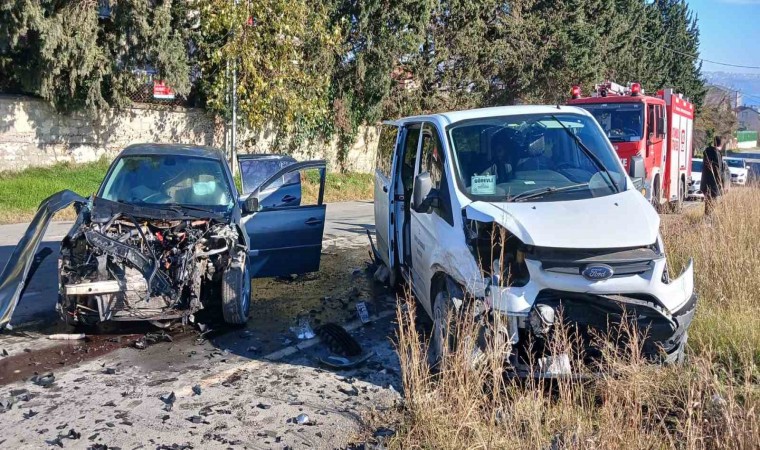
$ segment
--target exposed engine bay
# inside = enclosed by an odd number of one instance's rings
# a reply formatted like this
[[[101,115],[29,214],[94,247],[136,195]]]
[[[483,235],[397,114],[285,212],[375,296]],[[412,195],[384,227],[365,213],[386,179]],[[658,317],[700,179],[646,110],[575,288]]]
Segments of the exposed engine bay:
[[[197,218],[174,214],[175,218],[141,218],[119,212],[99,217],[94,216],[88,221],[80,216],[80,222],[63,241],[59,263],[59,312],[66,323],[88,325],[107,320],[143,320],[158,321],[181,318],[185,320],[215,299],[225,270],[234,262],[244,260],[246,251],[235,226],[210,218]]]

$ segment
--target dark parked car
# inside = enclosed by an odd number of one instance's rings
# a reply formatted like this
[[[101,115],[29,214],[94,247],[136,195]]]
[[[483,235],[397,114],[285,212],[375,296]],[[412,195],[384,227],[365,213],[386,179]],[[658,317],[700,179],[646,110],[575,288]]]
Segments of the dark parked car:
[[[249,315],[252,277],[269,277],[316,271],[319,267],[325,215],[323,199],[325,161],[298,162],[288,157],[240,157],[242,195],[236,188],[229,165],[219,151],[209,147],[178,145],[138,144],[124,149],[111,165],[99,190],[88,200],[70,191],[62,191],[45,200],[0,276],[0,329],[7,325],[15,307],[43,254],[36,252],[49,222],[55,212],[73,203],[78,211],[76,222],[62,241],[59,265],[59,296],[57,308],[63,320],[70,324],[90,325],[105,321],[147,321],[188,320],[197,310],[220,307],[225,321],[232,324],[243,324]],[[304,205],[301,196],[300,170],[318,169],[321,179],[319,196],[314,204]]]

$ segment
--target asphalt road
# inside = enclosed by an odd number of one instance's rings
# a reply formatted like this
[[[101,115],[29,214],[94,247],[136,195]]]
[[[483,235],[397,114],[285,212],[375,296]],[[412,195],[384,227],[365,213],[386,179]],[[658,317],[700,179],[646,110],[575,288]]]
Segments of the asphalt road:
[[[45,322],[55,319],[56,314],[54,309],[57,298],[57,257],[60,247],[60,241],[71,228],[72,222],[52,222],[48,228],[40,248],[51,247],[52,253],[40,266],[19,303],[10,324],[16,326],[25,324]],[[367,243],[366,236],[367,231],[374,233],[374,214],[372,202],[343,202],[327,204],[327,219],[325,225],[323,247],[347,245],[354,243]],[[0,267],[5,267],[16,244],[27,228],[28,224],[27,223],[0,225]]]

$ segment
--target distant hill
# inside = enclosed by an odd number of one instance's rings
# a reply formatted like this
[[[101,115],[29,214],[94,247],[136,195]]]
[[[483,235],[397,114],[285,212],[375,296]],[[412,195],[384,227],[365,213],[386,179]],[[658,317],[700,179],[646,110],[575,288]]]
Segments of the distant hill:
[[[754,105],[760,105],[760,73],[740,73],[718,72],[705,72],[704,75],[708,83],[711,84],[738,90],[742,93],[742,104],[747,106]]]

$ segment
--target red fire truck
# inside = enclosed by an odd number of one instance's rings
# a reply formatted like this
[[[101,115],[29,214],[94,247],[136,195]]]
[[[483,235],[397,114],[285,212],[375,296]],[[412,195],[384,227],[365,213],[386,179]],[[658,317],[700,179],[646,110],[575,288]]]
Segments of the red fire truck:
[[[675,209],[679,209],[685,197],[691,169],[694,106],[680,94],[674,93],[672,89],[659,90],[655,96],[645,95],[639,83],[630,83],[626,86],[609,81],[595,86],[595,92],[589,97],[582,97],[579,86],[573,86],[571,99],[568,104],[581,107],[589,111],[601,125],[632,178],[642,178],[645,195],[658,210],[669,204]]]

